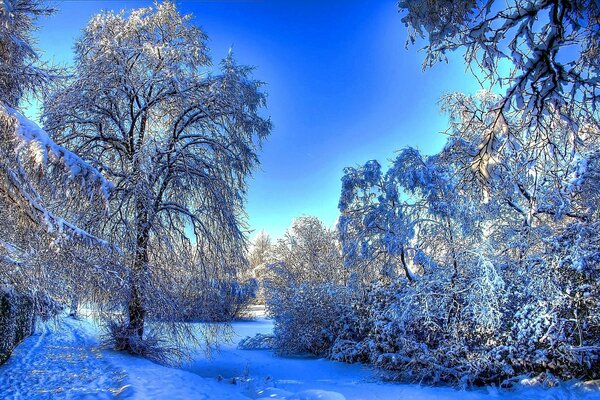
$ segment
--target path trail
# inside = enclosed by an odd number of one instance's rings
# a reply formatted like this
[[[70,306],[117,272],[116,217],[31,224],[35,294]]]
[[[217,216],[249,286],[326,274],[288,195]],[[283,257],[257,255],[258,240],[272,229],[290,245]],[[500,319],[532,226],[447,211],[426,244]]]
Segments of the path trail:
[[[226,383],[213,378],[204,378],[191,372],[159,365],[143,358],[100,348],[98,341],[99,328],[88,319],[78,321],[65,317],[60,322],[38,326],[35,334],[25,340],[17,347],[8,361],[0,367],[0,400],[28,400],[65,399],[72,400],[133,399],[148,400],[157,399],[174,400],[183,399],[206,400],[236,400],[249,399],[241,391],[239,386]]]
[[[117,396],[125,398],[128,388],[124,370],[113,365],[99,349],[97,341],[88,334],[85,323],[66,318],[57,323],[39,326],[36,333],[18,346],[7,363],[0,368],[0,399],[52,399],[56,398],[79,399],[113,399]]]

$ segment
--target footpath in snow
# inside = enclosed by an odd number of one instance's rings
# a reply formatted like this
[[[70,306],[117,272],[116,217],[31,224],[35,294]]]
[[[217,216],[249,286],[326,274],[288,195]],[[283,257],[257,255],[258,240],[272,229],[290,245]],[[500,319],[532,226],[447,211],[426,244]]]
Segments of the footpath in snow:
[[[0,399],[166,399],[237,400],[260,399],[291,400],[425,400],[434,399],[461,400],[522,399],[585,400],[600,399],[600,392],[570,384],[551,389],[524,387],[511,391],[488,389],[473,391],[457,391],[450,388],[437,388],[380,382],[372,370],[360,365],[350,365],[322,359],[302,357],[279,357],[267,350],[239,350],[236,343],[246,336],[272,332],[272,322],[263,318],[233,323],[234,337],[209,358],[200,351],[187,363],[180,368],[168,368],[138,357],[98,348],[97,329],[90,321],[76,321],[66,318],[60,324],[41,327],[35,335],[27,339],[17,348],[8,362],[0,368]]]
[[[16,348],[7,363],[0,367],[0,399],[54,399],[62,398],[91,399],[113,399],[127,390],[127,373],[109,362],[98,346],[97,340],[92,337],[87,326],[71,319],[65,318],[58,324],[51,323],[38,326],[34,335],[28,338]]]

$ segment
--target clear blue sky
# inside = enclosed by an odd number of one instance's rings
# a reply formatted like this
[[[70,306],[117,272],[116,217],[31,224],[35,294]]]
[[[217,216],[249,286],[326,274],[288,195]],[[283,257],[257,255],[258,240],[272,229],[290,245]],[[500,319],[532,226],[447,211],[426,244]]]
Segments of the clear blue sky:
[[[269,98],[267,114],[272,118],[274,129],[260,156],[261,166],[250,182],[247,209],[250,227],[256,231],[264,229],[274,237],[280,237],[295,216],[313,214],[332,226],[335,222],[343,168],[376,159],[385,164],[401,147],[414,146],[426,153],[438,151],[446,140],[442,132],[448,119],[439,112],[437,101],[444,92],[460,91],[472,92],[478,89],[476,81],[465,71],[464,64],[458,55],[450,64],[442,64],[423,72],[421,66],[423,56],[414,45],[405,50],[406,30],[397,12],[396,0],[360,1],[317,0],[176,1],[181,11],[194,14],[196,23],[209,35],[209,46],[214,60],[219,61],[232,45],[238,62],[256,66],[255,77],[267,83]],[[74,41],[91,16],[102,10],[143,7],[151,1],[55,1],[59,14],[39,20],[38,45],[46,59],[68,64],[72,62],[72,48]]]

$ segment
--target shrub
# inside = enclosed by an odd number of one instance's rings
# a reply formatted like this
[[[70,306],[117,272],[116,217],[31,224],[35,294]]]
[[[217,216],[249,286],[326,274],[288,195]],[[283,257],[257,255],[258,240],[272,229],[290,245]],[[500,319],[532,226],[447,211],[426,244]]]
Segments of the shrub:
[[[132,334],[131,330],[126,322],[121,321],[109,320],[106,326],[107,333],[102,338],[102,346],[109,347],[119,351],[127,351],[131,354],[145,357],[153,361],[163,364],[171,364],[182,359],[183,354],[180,347],[175,344],[172,345],[166,340],[161,339],[152,335],[148,335],[142,338],[136,334]]]
[[[258,282],[254,279],[249,279],[245,282],[218,280],[212,280],[200,291],[186,300],[187,307],[183,312],[183,316],[184,320],[193,321],[200,321],[223,322],[229,321],[239,318],[245,317],[249,306],[255,298],[258,288]]]
[[[9,288],[0,288],[0,364],[4,363],[9,357],[15,347],[24,339],[32,334],[34,330],[35,319],[34,308],[34,301],[30,296],[22,295]]]
[[[275,320],[274,332],[275,338],[275,349],[282,354],[293,354],[310,353],[321,356],[327,356],[336,336],[335,327],[341,312],[339,298],[341,294],[340,288],[331,284],[319,284],[304,283],[285,289],[267,286],[267,300],[268,312]]]

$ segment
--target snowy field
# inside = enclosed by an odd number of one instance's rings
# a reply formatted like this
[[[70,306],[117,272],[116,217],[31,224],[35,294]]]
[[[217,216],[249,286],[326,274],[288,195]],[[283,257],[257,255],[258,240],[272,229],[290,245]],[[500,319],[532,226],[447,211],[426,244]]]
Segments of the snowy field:
[[[545,389],[524,386],[511,391],[501,391],[491,388],[474,391],[458,391],[448,388],[437,388],[380,382],[373,371],[360,365],[350,365],[317,358],[279,357],[267,350],[239,350],[236,344],[243,337],[272,331],[272,321],[262,318],[234,323],[234,336],[231,343],[225,344],[209,358],[200,352],[180,368],[168,368],[138,357],[99,348],[96,338],[99,329],[89,320],[77,321],[68,318],[59,323],[40,327],[35,335],[27,339],[17,348],[9,361],[0,368],[0,399],[110,399],[267,399],[308,400],[411,399],[415,400],[446,399],[476,400],[481,399],[600,399],[600,391],[582,385],[566,384],[561,388]]]

